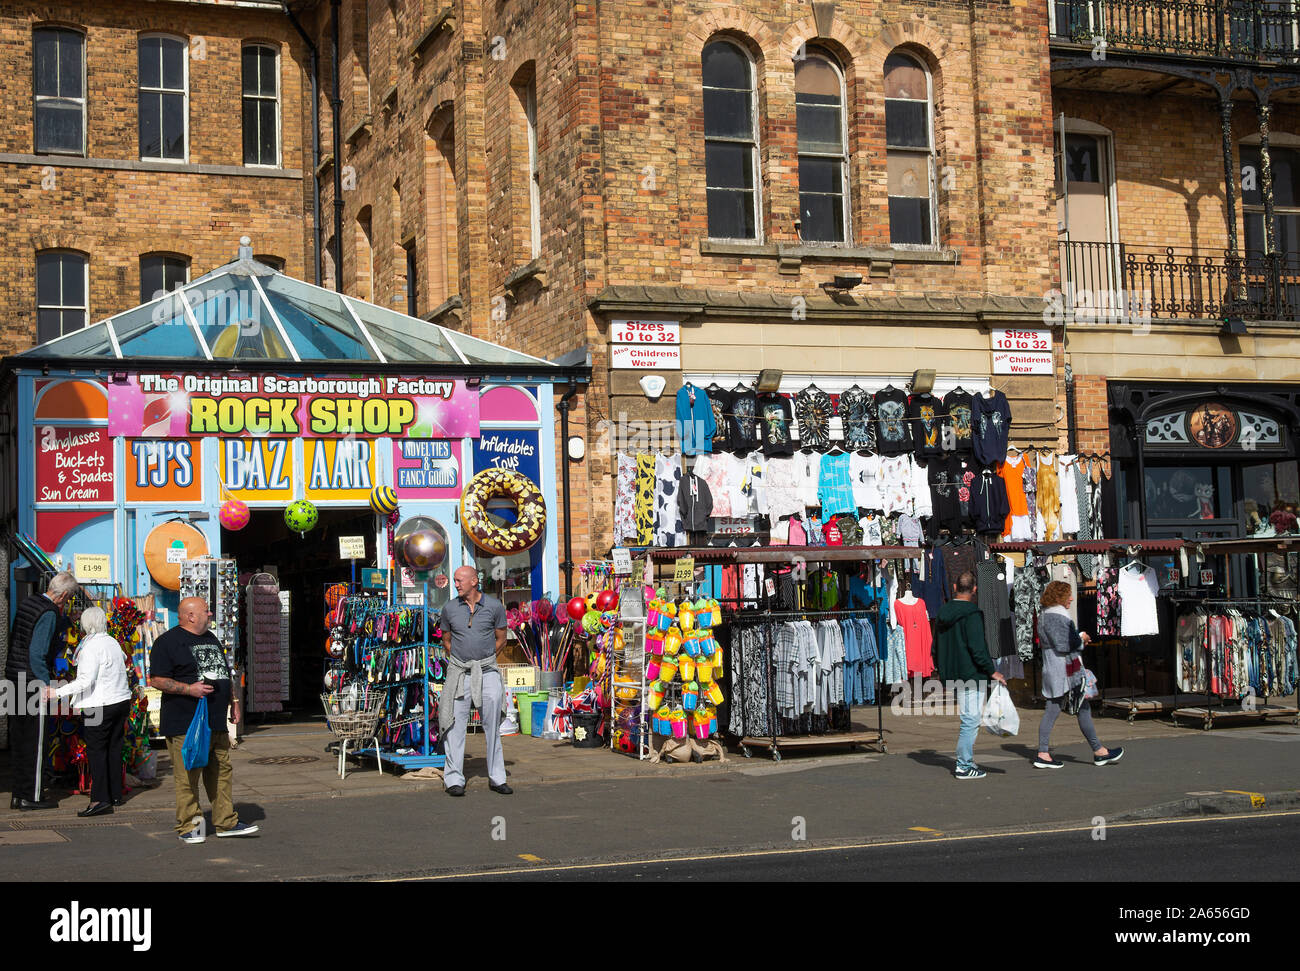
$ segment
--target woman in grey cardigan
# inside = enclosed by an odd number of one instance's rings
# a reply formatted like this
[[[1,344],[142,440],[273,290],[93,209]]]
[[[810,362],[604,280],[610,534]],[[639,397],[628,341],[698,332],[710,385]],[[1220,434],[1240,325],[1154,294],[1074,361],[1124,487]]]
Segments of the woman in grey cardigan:
[[[1053,758],[1049,750],[1050,735],[1067,694],[1083,682],[1084,670],[1081,653],[1083,647],[1091,641],[1089,635],[1080,633],[1069,615],[1068,610],[1073,595],[1069,583],[1054,581],[1048,584],[1041,597],[1041,603],[1044,608],[1039,624],[1039,633],[1042,646],[1042,691],[1046,701],[1046,709],[1039,731],[1039,749],[1033,765],[1039,768],[1062,768],[1064,763]],[[1116,762],[1122,757],[1123,748],[1108,749],[1099,741],[1093,724],[1089,702],[1085,699],[1078,710],[1079,727],[1093,750],[1095,765],[1100,766]]]

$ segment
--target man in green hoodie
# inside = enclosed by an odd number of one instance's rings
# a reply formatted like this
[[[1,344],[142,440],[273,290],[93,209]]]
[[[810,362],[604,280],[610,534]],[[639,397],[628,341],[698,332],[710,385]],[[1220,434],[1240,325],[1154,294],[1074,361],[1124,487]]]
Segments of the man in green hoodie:
[[[956,751],[956,779],[982,779],[986,774],[974,761],[974,744],[979,728],[986,683],[989,678],[1006,685],[1005,677],[996,671],[986,644],[982,611],[974,604],[977,588],[974,575],[970,572],[962,572],[954,585],[954,598],[940,608],[937,619],[936,661],[938,677],[955,690],[960,716],[960,729]]]

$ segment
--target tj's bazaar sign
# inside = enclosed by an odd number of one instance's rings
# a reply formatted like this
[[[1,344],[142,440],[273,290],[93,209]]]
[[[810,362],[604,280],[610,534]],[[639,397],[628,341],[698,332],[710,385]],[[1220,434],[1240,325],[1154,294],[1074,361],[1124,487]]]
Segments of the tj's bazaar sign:
[[[190,374],[142,373],[108,385],[109,409],[108,436],[179,438],[202,436],[237,437],[332,437],[358,435],[448,439],[477,437],[479,433],[479,393],[460,380],[389,376],[359,377],[290,377],[268,374],[238,377]]]

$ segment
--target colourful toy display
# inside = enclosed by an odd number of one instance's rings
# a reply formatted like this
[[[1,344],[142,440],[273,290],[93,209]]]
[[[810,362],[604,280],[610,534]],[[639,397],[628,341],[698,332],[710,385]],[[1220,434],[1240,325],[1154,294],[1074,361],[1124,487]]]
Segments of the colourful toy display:
[[[703,741],[717,733],[716,707],[725,697],[716,680],[722,674],[722,650],[710,630],[721,621],[720,605],[714,600],[683,601],[679,604],[664,599],[661,592],[647,603],[646,674],[649,684],[646,701],[648,709],[653,712],[651,727],[656,734],[684,740],[688,734]]]

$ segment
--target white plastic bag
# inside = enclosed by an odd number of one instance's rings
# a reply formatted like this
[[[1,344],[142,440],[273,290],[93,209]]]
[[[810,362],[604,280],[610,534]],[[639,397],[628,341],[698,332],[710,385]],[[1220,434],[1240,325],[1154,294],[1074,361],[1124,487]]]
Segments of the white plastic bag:
[[[511,688],[505,687],[503,692],[502,715],[499,731],[500,736],[511,736],[519,734],[519,727],[516,721],[515,710],[515,699]]]
[[[981,723],[990,733],[1000,737],[1017,735],[1019,730],[1019,716],[1015,709],[1006,686],[999,682],[994,682],[989,697],[982,710]]]

